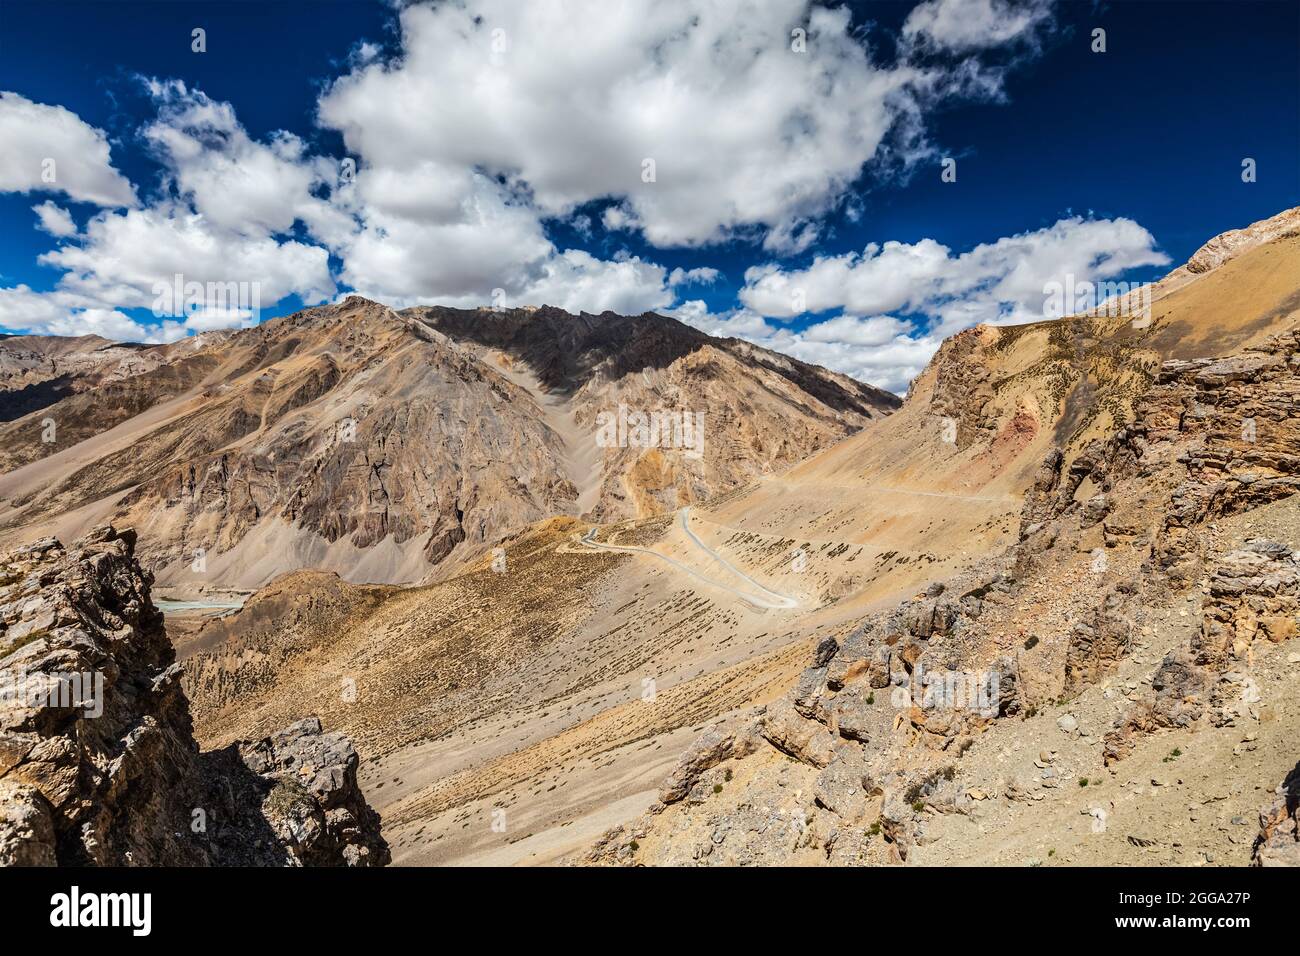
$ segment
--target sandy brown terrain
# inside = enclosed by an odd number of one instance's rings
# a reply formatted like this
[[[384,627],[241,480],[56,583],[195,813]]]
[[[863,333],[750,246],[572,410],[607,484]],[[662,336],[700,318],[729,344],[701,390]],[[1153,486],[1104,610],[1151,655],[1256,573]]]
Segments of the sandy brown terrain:
[[[255,588],[300,567],[331,570],[357,582],[410,583],[442,577],[514,533],[554,515],[649,516],[738,487],[755,475],[797,460],[894,409],[898,398],[843,376],[703,333],[663,316],[573,315],[548,307],[510,311],[421,309],[399,313],[355,296],[338,305],[315,308],[236,332],[210,333],[167,346],[120,348],[99,340],[33,345],[24,338],[0,339],[0,368],[10,368],[11,390],[0,394],[15,416],[0,428],[0,543],[53,534],[69,540],[104,520],[139,529],[142,561],[171,589]],[[598,444],[600,416],[689,413],[702,427],[683,445],[670,433],[647,444],[626,438]],[[66,367],[69,384],[23,398],[18,391]],[[745,426],[734,434],[727,423],[739,411]]]
[[[1262,810],[1298,760],[1294,699],[1300,687],[1296,554],[1300,544],[1297,310],[1285,288],[1250,287],[1228,312],[1212,270],[1179,286],[1135,345],[1129,323],[1087,317],[1049,327],[974,331],[969,351],[947,345],[965,366],[981,359],[993,383],[977,407],[946,405],[985,434],[948,458],[971,463],[958,473],[913,474],[905,488],[949,510],[954,479],[976,485],[970,507],[994,507],[993,490],[1026,470],[999,420],[1032,437],[1051,429],[1062,452],[1041,459],[1007,539],[983,538],[976,561],[953,562],[901,607],[858,614],[853,628],[831,629],[785,696],[719,723],[691,744],[645,814],[604,834],[585,862],[656,865],[837,864],[1244,864],[1251,861]],[[827,467],[851,476],[852,467],[833,460],[858,441],[881,446],[916,413],[919,396],[943,408],[943,385],[926,395],[927,377],[945,378],[942,352],[896,416],[782,477]],[[1221,325],[1197,330],[1198,349],[1242,349],[1222,361],[1184,359],[1161,324],[1174,297],[1182,316],[1212,315]],[[1284,256],[1295,285],[1296,236],[1285,232],[1217,266],[1267,276]],[[801,532],[809,510],[774,482],[716,506],[724,513],[750,494],[766,498],[772,523]],[[1035,385],[1055,378],[1017,357],[1037,335],[1052,364],[1073,358],[1072,377],[1045,394]],[[1002,442],[1002,474],[982,486],[971,479]],[[992,674],[989,701],[963,704],[962,691]],[[1057,418],[1025,414],[1056,394]],[[880,471],[907,468],[907,448],[898,448]]]
[[[552,479],[558,515],[529,521],[525,509],[456,544],[421,586],[367,584],[419,576],[420,539],[376,535],[387,526],[360,521],[354,534],[304,541],[302,527],[261,518],[243,530],[228,580],[269,580],[238,613],[190,624],[177,636],[198,736],[204,745],[255,737],[308,712],[348,735],[365,757],[360,778],[399,863],[547,863],[579,858],[674,864],[703,860],[719,814],[784,815],[785,822],[819,812],[810,800],[826,763],[800,757],[819,734],[803,707],[809,655],[902,613],[906,629],[926,626],[896,648],[910,672],[923,653],[929,667],[1017,659],[1013,720],[944,723],[867,701],[890,684],[861,694],[862,739],[877,742],[919,817],[893,824],[875,845],[842,843],[831,863],[1039,859],[1038,843],[1052,835],[1050,859],[1091,860],[1064,786],[1026,799],[988,796],[1045,751],[1076,778],[1093,775],[1106,748],[1126,749],[1097,791],[1120,807],[1152,760],[1158,734],[1119,733],[1100,724],[1140,697],[1165,651],[1186,640],[1201,612],[1182,604],[1204,575],[1185,561],[1163,569],[1173,583],[1151,601],[1133,653],[1093,660],[1070,637],[1076,621],[1092,621],[1103,593],[1142,573],[1155,528],[1186,477],[1202,480],[1222,464],[1214,452],[1190,471],[1179,455],[1206,439],[1195,427],[1208,417],[1177,419],[1151,402],[1157,377],[1189,355],[1241,354],[1296,324],[1300,238],[1288,228],[1219,246],[1204,270],[1179,269],[1156,295],[1151,317],[1093,315],[1016,327],[977,327],[946,342],[904,402],[887,417],[839,379],[753,355],[725,341],[644,339],[639,325],[605,326],[550,311],[375,313],[373,335],[394,336],[396,352],[380,366],[355,372],[372,383],[382,375],[386,393],[427,386],[412,370],[435,354],[480,382],[495,398],[475,413],[516,416]],[[707,408],[744,409],[713,418],[727,439],[705,461],[591,446],[593,417],[609,403],[669,404],[722,375],[730,384]],[[257,396],[258,425],[231,445],[251,466],[270,468],[302,416],[260,417],[282,404],[282,384],[311,380],[311,360],[274,337],[230,402]],[[54,490],[10,506],[48,522],[78,520],[108,496],[81,503],[68,477],[102,460],[99,448],[141,449],[128,420],[49,464]],[[711,764],[664,810],[662,784],[683,751],[732,728],[784,713],[779,745]],[[1231,798],[1244,806],[1287,748],[1269,737],[1287,718],[1229,745],[1230,734],[1205,735],[1204,780],[1217,759],[1240,743],[1258,779]],[[825,831],[714,857],[731,862],[828,862]],[[1139,478],[1126,458],[1113,478],[1099,450],[1137,420],[1161,454]],[[958,587],[985,610],[959,642],[931,628],[935,596]],[[1293,499],[1284,480],[1246,509],[1268,517],[1270,534],[1289,533]],[[1286,476],[1290,435],[1263,425],[1253,465]],[[1252,367],[1265,409],[1285,407],[1287,364]],[[164,432],[187,414],[212,415],[211,397],[187,411],[185,395],[152,409]],[[1206,561],[1247,539],[1227,520],[1202,544]],[[1052,743],[1059,699],[1088,732]],[[1263,683],[1284,693],[1289,670],[1263,656]],[[338,413],[364,393],[319,393]],[[1032,551],[1034,574],[996,577]],[[475,514],[498,513],[485,481]],[[318,316],[267,335],[315,330]],[[400,323],[420,323],[418,344],[407,342]],[[961,796],[961,820],[936,793]],[[1109,555],[1105,576],[1091,568],[1098,549]],[[158,506],[135,485],[126,500]],[[1103,500],[1122,471],[1127,491]],[[1235,859],[1223,845],[1207,850],[1216,860]]]

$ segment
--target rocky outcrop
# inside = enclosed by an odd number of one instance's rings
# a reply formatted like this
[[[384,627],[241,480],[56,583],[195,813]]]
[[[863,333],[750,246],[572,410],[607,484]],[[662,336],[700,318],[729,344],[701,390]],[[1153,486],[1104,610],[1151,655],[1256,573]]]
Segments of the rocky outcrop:
[[[988,413],[988,406],[995,393],[989,368],[981,353],[981,346],[987,332],[982,326],[958,333],[946,340],[934,360],[935,384],[930,405],[934,413],[951,422],[949,439],[959,448],[965,448],[981,440],[987,440],[998,429],[996,418]]]
[[[654,818],[675,806],[698,807],[733,778],[729,768],[753,756],[780,755],[776,768],[749,781],[746,799],[735,815],[707,817],[713,824],[698,846],[671,846],[655,863],[776,864],[802,861],[838,864],[903,861],[924,825],[919,821],[928,808],[957,813],[970,800],[952,787],[950,759],[991,721],[1023,712],[1018,667],[1012,655],[1000,655],[982,668],[957,667],[964,630],[987,609],[1007,603],[1015,588],[1013,578],[1000,571],[986,580],[963,575],[946,586],[936,584],[898,608],[869,617],[841,641],[827,637],[818,642],[808,667],[785,696],[755,711],[749,719],[707,731],[679,760],[646,819],[606,835],[582,860],[589,864],[631,864],[642,839],[655,828]],[[896,764],[900,747],[914,756],[905,769]],[[806,789],[785,778],[792,772],[805,774]],[[806,792],[811,803],[783,806]]]
[[[1172,495],[1152,556],[1160,570],[1180,585],[1191,581],[1202,571],[1200,525],[1219,517],[1236,514],[1300,492],[1300,331],[1278,335],[1258,349],[1222,359],[1166,362],[1139,408],[1139,417],[1131,429],[1135,440],[1146,446],[1177,441],[1187,446],[1179,460],[1186,474]]]
[[[1228,231],[1212,238],[1193,254],[1185,266],[1186,271],[1193,274],[1202,274],[1210,271],[1249,249],[1282,236],[1295,233],[1300,227],[1300,209],[1291,209],[1242,229]]]
[[[1065,665],[1065,691],[1068,696],[1093,683],[1112,671],[1129,652],[1133,636],[1133,606],[1137,589],[1132,582],[1121,582],[1106,592],[1090,618],[1076,621],[1071,630]]]
[[[754,751],[756,745],[752,735],[747,733],[714,729],[699,737],[682,757],[659,791],[659,801],[666,805],[683,799],[689,795],[702,774],[728,759],[735,757],[742,757]]]
[[[319,866],[373,866],[386,864],[391,856],[380,834],[380,817],[366,802],[357,783],[359,758],[350,741],[340,733],[323,733],[319,719],[307,718],[261,740],[236,744],[241,764],[256,777],[272,784],[258,808],[283,848],[283,862],[292,865]],[[279,862],[280,851],[273,851],[272,861]]]
[[[1193,648],[1198,664],[1222,670],[1231,662],[1247,659],[1256,640],[1281,643],[1295,636],[1300,605],[1300,557],[1284,544],[1262,539],[1253,539],[1242,549],[1228,554],[1215,564],[1210,581],[1208,600],[1204,603],[1202,628]]]
[[[1205,709],[1206,679],[1203,670],[1187,652],[1176,651],[1167,656],[1156,671],[1149,688],[1130,707],[1126,713],[1104,737],[1103,759],[1107,766],[1131,753],[1140,737],[1164,729],[1188,728],[1202,718]]]
[[[1260,812],[1260,832],[1253,849],[1252,865],[1263,867],[1300,866],[1300,764],[1298,764],[1276,788],[1276,800]]]
[[[50,537],[0,557],[0,865],[385,865],[390,857],[376,814],[367,806],[357,783],[358,756],[342,735],[323,733],[319,721],[308,719],[267,738],[201,754],[194,739],[188,705],[160,613],[150,599],[151,576],[135,560],[135,533],[101,526],[66,549]]]
[[[1208,715],[1216,725],[1230,724],[1250,702],[1244,702],[1241,671],[1261,638],[1278,644],[1297,632],[1297,559],[1285,545],[1263,540],[1248,541],[1244,549],[1217,556],[1207,545],[1204,528],[1217,519],[1254,509],[1300,492],[1300,331],[1274,335],[1260,347],[1227,357],[1166,361],[1135,405],[1135,420],[1105,442],[1094,442],[1066,469],[1058,453],[1048,457],[1026,501],[1022,540],[1034,535],[1046,522],[1077,512],[1082,528],[1101,520],[1102,555],[1122,540],[1144,540],[1148,532],[1152,543],[1143,567],[1146,591],[1182,590],[1198,579],[1208,579],[1208,594],[1196,638],[1171,652],[1159,666],[1151,682],[1105,737],[1104,757],[1108,765],[1129,754],[1141,736],[1164,729],[1187,728]],[[1128,652],[1142,595],[1134,582],[1122,582],[1105,594],[1092,618],[1074,622],[1066,660],[1066,693],[1074,693],[1112,671]],[[1132,518],[1135,512],[1111,511],[1110,495],[1093,496],[1082,503],[1075,500],[1084,480],[1108,492],[1117,481],[1172,484],[1168,496],[1147,504],[1157,523]],[[1107,497],[1107,507],[1093,506],[1098,497]]]
[[[1178,450],[1174,465],[1180,474],[1153,539],[1147,566],[1176,590],[1205,575],[1210,579],[1200,630],[1188,645],[1169,653],[1149,688],[1106,735],[1105,759],[1109,764],[1128,755],[1140,736],[1165,728],[1186,727],[1208,715],[1219,726],[1230,723],[1252,704],[1245,697],[1242,668],[1247,666],[1257,640],[1284,641],[1295,635],[1300,581],[1295,555],[1279,542],[1256,540],[1227,555],[1213,555],[1206,546],[1203,528],[1212,520],[1254,509],[1300,490],[1300,332],[1277,335],[1258,349],[1219,359],[1177,360],[1163,364],[1152,387],[1138,406],[1139,418],[1124,436],[1141,457],[1156,458],[1162,446]]]
[[[898,862],[925,839],[932,815],[967,812],[992,789],[956,787],[952,778],[968,746],[998,721],[1030,716],[1108,679],[1152,631],[1148,608],[1186,600],[1190,584],[1204,582],[1204,597],[1197,636],[1162,659],[1150,681],[1108,691],[1130,701],[1097,750],[1105,765],[1127,757],[1144,735],[1213,721],[1220,726],[1251,710],[1247,669],[1261,642],[1280,643],[1295,634],[1300,607],[1300,557],[1278,542],[1256,539],[1225,554],[1216,552],[1215,518],[1247,512],[1300,490],[1300,338],[1293,330],[1242,354],[1153,366],[1133,400],[1134,419],[1101,438],[1052,450],[1042,462],[1026,495],[1016,544],[897,606],[862,620],[850,634],[820,640],[808,667],[787,694],[754,715],[752,729],[764,746],[747,759],[710,745],[710,771],[745,779],[745,794],[728,799],[724,788],[709,808],[662,805],[628,831],[651,849],[629,852],[628,838],[607,840],[587,863]],[[943,412],[958,421],[958,445],[989,440],[980,421],[988,402],[979,379],[947,374],[939,391]],[[1294,797],[1286,810],[1273,809],[1262,841],[1275,856],[1295,852]],[[962,333],[946,345],[954,361],[974,349],[975,333]],[[1060,786],[1049,752],[1040,756],[1041,788]],[[1013,780],[1004,787],[1009,800],[1043,799]],[[1061,733],[1084,735],[1073,715],[1056,722]],[[750,818],[758,805],[775,808],[778,817]],[[801,824],[795,831],[775,825],[793,817]]]
[[[1172,651],[1160,665],[1149,688],[1105,737],[1105,759],[1108,764],[1128,756],[1139,737],[1157,730],[1189,727],[1208,714],[1215,726],[1226,726],[1246,715],[1257,701],[1249,699],[1249,685],[1241,675],[1252,659],[1257,640],[1281,643],[1295,635],[1300,617],[1300,556],[1278,542],[1257,539],[1213,562],[1207,599],[1203,603],[1200,630],[1187,646]]]

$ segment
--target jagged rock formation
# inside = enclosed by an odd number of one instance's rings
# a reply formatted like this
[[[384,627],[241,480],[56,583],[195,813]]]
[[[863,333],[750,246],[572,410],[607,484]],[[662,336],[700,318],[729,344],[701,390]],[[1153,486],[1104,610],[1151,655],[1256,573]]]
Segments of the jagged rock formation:
[[[1290,209],[1242,229],[1231,230],[1214,237],[1197,250],[1186,264],[1185,269],[1192,274],[1202,274],[1210,271],[1244,251],[1282,236],[1293,235],[1300,227],[1300,210]]]
[[[0,556],[0,865],[384,865],[390,857],[377,817],[357,788],[358,757],[348,740],[308,718],[265,738],[202,754],[193,738],[189,709],[162,616],[150,599],[151,578],[135,560],[135,533],[104,526],[66,548],[49,538]]]
[[[100,384],[130,377],[156,366],[162,359],[144,346],[114,343],[95,335],[63,338],[29,335],[0,335],[0,423],[6,423],[67,396],[91,389]]]
[[[659,513],[721,493],[827,446],[897,407],[898,398],[853,380],[732,340],[715,339],[664,316],[571,315],[552,308],[511,311],[420,309],[400,313],[353,296],[341,304],[314,308],[251,328],[129,350],[134,358],[69,394],[50,390],[40,407],[0,427],[0,544],[58,531],[66,537],[107,520],[139,530],[141,558],[168,587],[259,587],[283,572],[309,567],[338,571],[351,581],[408,583],[477,555],[503,538],[549,516],[586,513],[619,517]],[[704,455],[693,440],[678,448],[672,435],[643,448],[627,443],[598,448],[599,417],[634,412],[702,413]]]
[[[1258,701],[1242,695],[1243,672],[1261,642],[1278,644],[1294,637],[1300,613],[1300,564],[1289,546],[1258,538],[1227,554],[1215,550],[1215,522],[1292,497],[1300,488],[1300,333],[1292,329],[1236,356],[1164,363],[1132,399],[1132,421],[1067,453],[1056,448],[1043,459],[1024,501],[1017,544],[891,610],[874,613],[844,637],[819,642],[811,665],[783,699],[711,731],[686,753],[646,817],[606,835],[583,860],[588,863],[712,864],[897,862],[925,839],[934,815],[965,814],[994,790],[956,784],[966,749],[995,725],[1028,717],[1109,677],[1150,629],[1151,614],[1204,576],[1206,580],[1200,625],[1187,645],[1169,652],[1148,686],[1131,685],[1128,709],[1098,744],[1107,765],[1125,758],[1144,736],[1163,730],[1192,727],[1208,715],[1217,727],[1259,712]],[[997,441],[962,400],[944,407],[964,431],[985,433],[971,443]],[[1275,850],[1294,841],[1294,819],[1277,810],[1263,842]],[[1035,798],[1023,782],[1008,778],[999,795],[1012,802]],[[1041,787],[1060,786],[1050,753],[1043,752]],[[936,393],[969,397],[980,390],[967,381]],[[1060,731],[1076,733],[1076,718],[1065,715]]]
[[[1260,832],[1253,849],[1253,864],[1260,867],[1300,866],[1300,764],[1298,764],[1276,788],[1277,800],[1260,812]]]

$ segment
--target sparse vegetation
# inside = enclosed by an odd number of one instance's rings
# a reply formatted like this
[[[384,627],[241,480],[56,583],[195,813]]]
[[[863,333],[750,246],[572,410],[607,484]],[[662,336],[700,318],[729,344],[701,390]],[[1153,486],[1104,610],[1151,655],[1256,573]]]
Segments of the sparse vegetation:
[[[0,644],[0,659],[5,658],[16,651],[25,646],[43,638],[50,632],[50,628],[40,628],[24,636],[13,640],[7,644]]]
[[[295,807],[315,807],[315,801],[305,787],[295,781],[281,779],[271,790],[266,798],[267,809],[278,816],[290,817]]]

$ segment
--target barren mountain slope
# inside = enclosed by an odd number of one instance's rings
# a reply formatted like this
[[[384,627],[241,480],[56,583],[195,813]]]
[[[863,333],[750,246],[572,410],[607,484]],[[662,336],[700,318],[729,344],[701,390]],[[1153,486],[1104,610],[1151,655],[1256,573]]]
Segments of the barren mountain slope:
[[[195,581],[254,587],[284,570],[304,566],[337,567],[365,580],[412,580],[464,543],[481,547],[490,537],[564,508],[575,492],[555,463],[559,445],[514,387],[440,337],[375,304],[352,298],[342,306],[310,310],[228,337],[209,352],[191,356],[198,385],[121,424],[0,478],[0,491],[10,499],[0,519],[10,535],[75,515],[95,518],[101,510],[139,529],[142,552],[165,584]],[[81,435],[75,413],[103,411],[70,398],[45,414],[68,414],[68,431]]]
[[[984,573],[988,555],[1019,541],[1025,497],[1059,435],[1066,450],[1052,471],[1083,496],[1094,494],[1089,443],[1114,418],[1128,418],[1159,370],[1160,354],[1127,345],[1127,321],[1105,336],[1086,335],[1098,319],[1006,329],[980,328],[951,339],[916,383],[903,409],[787,471],[679,513],[603,525],[547,523],[505,544],[505,562],[494,572],[488,556],[471,572],[428,588],[369,595],[381,605],[371,611],[355,596],[315,618],[307,614],[283,632],[270,625],[274,615],[232,616],[199,632],[204,651],[187,661],[186,685],[197,702],[200,735],[214,743],[255,732],[281,718],[287,700],[302,700],[381,753],[363,772],[363,785],[390,822],[397,862],[546,862],[577,851],[607,826],[627,819],[652,802],[672,755],[701,727],[739,708],[773,699],[797,680],[809,651],[825,637],[846,638],[864,621],[939,580]],[[1076,594],[1091,611],[1099,598],[1073,570],[1044,588]],[[284,582],[276,600],[292,605],[319,585],[301,578]],[[1211,272],[1187,287],[1183,308],[1213,314],[1219,292],[1198,305],[1191,293]],[[1059,693],[1058,676],[1025,679],[1040,694]],[[1104,544],[1096,527],[1084,553],[1062,545],[1071,561]],[[491,826],[502,809],[509,822],[504,833]],[[346,680],[356,682],[357,696],[345,700]],[[945,442],[943,418],[956,427]],[[1088,410],[1100,394],[1103,413]]]
[[[128,377],[148,369],[161,360],[149,347],[114,343],[98,336],[62,337],[27,335],[8,335],[0,333],[0,422],[7,422],[46,407],[64,397],[93,388],[102,382]]]
[[[196,386],[221,363],[216,354],[207,351],[196,354],[176,356],[165,362],[146,362],[147,368],[91,385],[60,398],[41,408],[0,425],[0,475],[48,456],[57,449],[69,447],[142,414],[160,403],[183,394]],[[154,356],[152,352],[141,352],[146,356]]]
[[[508,313],[414,310],[403,315],[353,296],[341,305],[312,309],[244,331],[209,335],[134,352],[142,357],[129,377],[120,367],[103,380],[0,427],[0,539],[11,541],[43,533],[74,537],[100,520],[128,523],[140,530],[142,557],[170,588],[258,587],[284,571],[307,567],[336,570],[352,581],[418,581],[475,556],[504,536],[549,516],[582,513],[654,513],[736,487],[762,471],[782,466],[839,439],[897,404],[897,398],[833,373],[709,337],[664,316],[574,316],[549,308]],[[701,446],[598,448],[598,409],[618,416],[620,403],[636,411],[703,412]],[[477,321],[487,326],[509,324],[520,341],[559,345],[556,355],[531,346],[493,352],[470,335]],[[672,360],[653,387],[645,363],[665,361]],[[739,432],[728,424],[738,415],[746,423]],[[466,341],[448,339],[443,326]]]
[[[788,695],[761,710],[725,723],[696,741],[664,784],[650,814],[602,838],[589,862],[653,863],[1134,862],[1248,862],[1255,831],[1230,821],[1248,821],[1296,761],[1294,699],[1300,680],[1292,638],[1300,621],[1300,505],[1300,343],[1293,295],[1278,287],[1247,307],[1259,284],[1246,289],[1230,322],[1220,272],[1271,276],[1277,259],[1294,261],[1297,238],[1287,235],[1244,252],[1157,302],[1151,327],[1083,318],[1044,327],[966,332],[944,346],[950,356],[968,343],[967,359],[1017,353],[1039,336],[1038,363],[1018,363],[1028,374],[995,375],[978,404],[939,405],[960,421],[1003,423],[951,456],[991,454],[1010,421],[1037,439],[1050,427],[1060,448],[1042,456],[1027,482],[1025,456],[1008,455],[1000,474],[978,488],[1029,487],[1011,546],[935,583],[896,610],[867,614],[823,643]],[[1193,325],[1195,342],[1248,346],[1220,360],[1175,358],[1167,323],[1174,313]],[[1047,363],[1063,372],[1056,419],[1041,415]],[[881,436],[904,425],[928,386],[923,376],[901,412],[872,429]],[[852,439],[803,468],[821,467],[853,446]],[[927,488],[951,489],[940,470]],[[943,380],[943,352],[929,372]],[[959,473],[978,476],[978,456]],[[789,521],[810,512],[796,500]],[[718,510],[743,507],[740,495]]]
[[[1300,208],[1210,242],[1205,248],[1226,250],[1212,257],[1204,250],[1153,287],[1150,317],[1132,313],[1122,301],[1112,315],[1106,311],[1021,326],[979,326],[950,338],[924,372],[912,384],[904,409],[870,432],[850,439],[782,475],[780,480],[758,485],[752,494],[779,498],[796,485],[876,483],[922,491],[972,495],[1021,494],[1028,485],[1044,451],[1059,444],[1070,460],[1089,442],[1131,419],[1133,403],[1163,360],[1230,354],[1260,343],[1293,324],[1300,310]],[[762,506],[756,498],[728,502],[728,511]]]
[[[737,340],[716,338],[662,316],[577,315],[546,307],[505,311],[422,308],[405,312],[442,331],[553,402],[590,444],[587,451],[598,469],[591,516],[603,520],[648,516],[698,502],[801,460],[899,406],[897,397],[850,378]],[[633,443],[597,446],[601,415],[617,416],[620,406],[632,413],[667,409],[702,415],[704,436],[699,447],[638,447]]]

